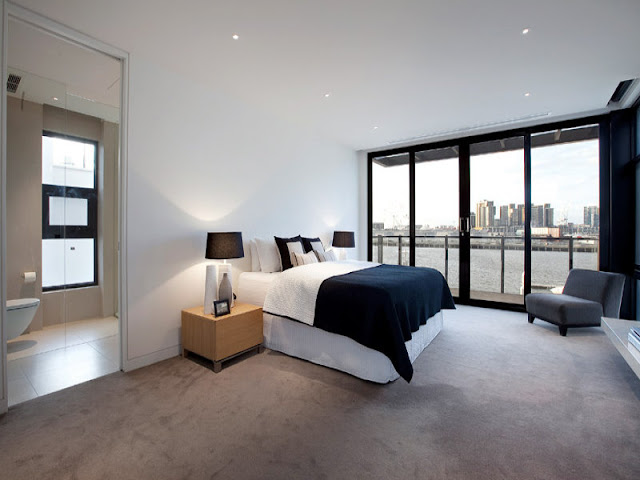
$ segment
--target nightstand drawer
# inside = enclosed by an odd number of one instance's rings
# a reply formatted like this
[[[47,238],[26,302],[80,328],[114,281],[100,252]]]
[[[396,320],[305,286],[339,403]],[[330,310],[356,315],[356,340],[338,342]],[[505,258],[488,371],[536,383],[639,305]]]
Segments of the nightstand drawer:
[[[220,317],[215,323],[215,356],[214,360],[221,360],[235,354],[256,346],[263,342],[263,326],[262,309],[258,309],[249,311],[240,315],[229,315],[224,317]]]

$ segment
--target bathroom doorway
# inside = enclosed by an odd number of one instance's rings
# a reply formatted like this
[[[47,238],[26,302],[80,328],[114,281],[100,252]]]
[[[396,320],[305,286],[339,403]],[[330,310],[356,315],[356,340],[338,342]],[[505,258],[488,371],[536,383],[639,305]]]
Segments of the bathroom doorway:
[[[7,24],[7,54],[5,226],[6,235],[5,282],[7,305],[5,316],[8,407],[120,370],[122,366],[122,344],[120,311],[122,286],[119,261],[122,128],[122,60],[71,40],[10,12]]]

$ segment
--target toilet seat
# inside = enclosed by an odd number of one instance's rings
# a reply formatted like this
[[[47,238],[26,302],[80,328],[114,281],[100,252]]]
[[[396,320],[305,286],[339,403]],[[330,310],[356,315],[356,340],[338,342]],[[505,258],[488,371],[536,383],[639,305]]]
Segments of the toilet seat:
[[[17,309],[28,308],[39,305],[40,300],[36,298],[25,298],[19,299],[8,300],[6,306],[8,311]]]

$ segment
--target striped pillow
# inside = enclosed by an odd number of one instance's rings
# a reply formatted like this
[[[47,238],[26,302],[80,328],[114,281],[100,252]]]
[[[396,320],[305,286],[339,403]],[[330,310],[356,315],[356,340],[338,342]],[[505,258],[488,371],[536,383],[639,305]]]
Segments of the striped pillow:
[[[315,251],[324,252],[325,250],[321,241],[312,241],[311,243],[310,241],[311,251]]]
[[[314,263],[318,263],[318,259],[313,251],[306,253],[300,253],[294,252],[292,255],[292,263],[294,267]]]
[[[291,242],[287,242],[286,245],[287,248],[289,253],[289,256],[292,266],[297,266],[294,262],[294,254],[298,253],[300,254],[304,253],[304,249],[302,243],[299,241],[295,241]]]
[[[334,261],[338,261],[334,251],[332,250],[322,252],[318,251],[313,251],[317,257],[320,262]]]

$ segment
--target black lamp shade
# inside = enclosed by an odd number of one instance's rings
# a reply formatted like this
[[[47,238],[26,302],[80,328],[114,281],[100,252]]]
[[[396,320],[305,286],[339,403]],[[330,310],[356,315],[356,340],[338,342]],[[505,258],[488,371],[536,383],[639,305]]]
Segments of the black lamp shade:
[[[333,241],[332,242],[332,246],[342,248],[355,248],[354,232],[346,231],[334,231]]]
[[[244,257],[243,245],[241,232],[208,232],[205,258],[210,259],[227,259],[240,258]]]

